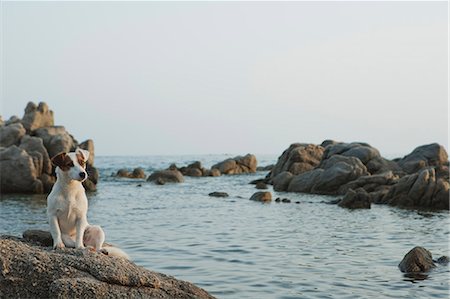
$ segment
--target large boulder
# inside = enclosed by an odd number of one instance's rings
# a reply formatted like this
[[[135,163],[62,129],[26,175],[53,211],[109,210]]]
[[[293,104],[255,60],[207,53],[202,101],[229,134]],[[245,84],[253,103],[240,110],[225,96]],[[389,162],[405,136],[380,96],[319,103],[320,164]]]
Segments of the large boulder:
[[[444,209],[449,210],[449,189],[450,185],[448,181],[442,178],[436,177],[436,173],[434,168],[428,168],[420,171],[420,172],[402,177],[396,184],[391,187],[389,191],[382,199],[382,203],[385,203],[396,206],[415,208]]]
[[[75,150],[78,144],[74,139],[66,130],[64,126],[53,126],[51,127],[40,128],[34,131],[35,136],[40,137],[43,141],[43,143],[47,150],[50,157],[53,157],[62,152],[70,152]]]
[[[184,178],[181,172],[177,170],[172,170],[168,169],[166,170],[156,171],[150,175],[147,179],[147,181],[154,182],[159,182],[163,181],[165,184],[166,182],[179,183],[184,182]]]
[[[272,179],[281,173],[287,171],[294,175],[297,175],[308,171],[313,169],[318,166],[322,158],[324,150],[322,146],[311,144],[298,143],[294,143],[289,146],[289,148],[284,151],[273,168],[270,174],[270,178]]]
[[[26,130],[25,129],[21,123],[14,123],[9,125],[3,126],[0,127],[0,147],[8,147],[12,145],[19,145],[21,138],[26,134]]]
[[[252,173],[256,172],[257,165],[257,161],[255,156],[251,154],[248,154],[244,156],[238,156],[234,158],[225,160],[212,166],[211,169],[215,169],[219,170],[221,174],[233,174]]]
[[[22,119],[22,123],[25,128],[27,132],[31,132],[39,128],[53,126],[54,122],[53,111],[50,110],[48,106],[45,102],[40,102],[38,106],[34,102],[29,102],[25,109],[25,113]]]
[[[415,273],[426,272],[437,266],[433,263],[432,254],[428,250],[422,247],[416,246],[406,254],[398,266],[401,271],[407,273]]]
[[[44,193],[43,184],[38,178],[40,174],[36,169],[33,159],[25,150],[21,149],[14,145],[0,151],[0,187],[1,193]]]
[[[52,174],[52,164],[50,158],[41,138],[29,136],[30,135],[25,135],[21,140],[19,148],[24,149],[31,156],[36,157],[36,159],[41,159],[39,163],[42,164],[40,173]]]
[[[34,243],[20,238],[5,236],[0,236],[0,298],[175,298],[214,298],[204,290],[190,283],[178,280],[172,277],[150,271],[123,258],[113,257],[96,252],[66,248],[54,251],[50,248],[38,246]]]
[[[366,168],[358,158],[339,155],[334,155],[329,158],[322,161],[318,168],[308,172],[303,173],[294,177],[289,184],[288,191],[297,192],[301,192],[333,195],[338,193],[339,188],[343,185],[347,183],[355,180],[361,176],[369,174]]]
[[[351,189],[347,192],[343,199],[338,203],[338,206],[345,208],[352,209],[370,209],[371,207],[371,202],[370,195],[362,188],[360,188],[356,190]]]
[[[410,174],[417,172],[422,169],[432,166],[440,166],[448,164],[448,155],[444,147],[436,143],[420,146],[416,148],[412,152],[401,159],[397,161],[404,171]]]

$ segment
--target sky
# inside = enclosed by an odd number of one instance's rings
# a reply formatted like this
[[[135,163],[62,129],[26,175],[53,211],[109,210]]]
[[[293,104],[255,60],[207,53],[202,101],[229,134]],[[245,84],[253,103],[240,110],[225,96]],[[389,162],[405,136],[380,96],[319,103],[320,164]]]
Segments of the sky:
[[[348,142],[366,142],[379,149],[383,156],[391,157],[405,155],[420,145],[436,142],[448,147],[448,2],[36,2],[14,2],[2,1],[1,114],[4,120],[13,115],[22,117],[28,101],[45,101],[55,113],[55,124],[64,126],[80,142],[90,138],[94,140],[96,155],[120,155],[239,154],[281,154],[292,142],[319,143],[326,139]]]

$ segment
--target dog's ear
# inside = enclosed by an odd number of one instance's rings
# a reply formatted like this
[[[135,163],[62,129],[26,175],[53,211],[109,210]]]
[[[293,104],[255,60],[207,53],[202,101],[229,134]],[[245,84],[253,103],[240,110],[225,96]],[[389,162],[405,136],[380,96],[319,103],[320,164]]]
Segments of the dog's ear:
[[[72,162],[71,158],[67,155],[68,154],[64,152],[59,154],[58,154],[51,159],[51,161],[54,165],[59,167],[64,170],[65,169],[67,169],[69,164]]]
[[[85,164],[88,161],[90,153],[89,152],[89,151],[79,148],[77,148],[76,151],[76,153],[78,160],[82,160]]]

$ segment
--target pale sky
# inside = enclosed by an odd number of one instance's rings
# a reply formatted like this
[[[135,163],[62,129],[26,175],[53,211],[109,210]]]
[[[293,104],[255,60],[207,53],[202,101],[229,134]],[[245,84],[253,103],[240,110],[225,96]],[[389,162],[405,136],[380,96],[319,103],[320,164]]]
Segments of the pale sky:
[[[368,142],[386,156],[404,155],[419,145],[435,142],[448,146],[448,2],[56,2],[3,2],[2,7],[1,115],[6,119],[13,115],[21,116],[28,101],[46,101],[54,112],[56,124],[62,125],[81,142],[89,137],[95,141],[96,155],[118,155],[252,153],[279,154],[293,142],[321,143],[325,139]]]

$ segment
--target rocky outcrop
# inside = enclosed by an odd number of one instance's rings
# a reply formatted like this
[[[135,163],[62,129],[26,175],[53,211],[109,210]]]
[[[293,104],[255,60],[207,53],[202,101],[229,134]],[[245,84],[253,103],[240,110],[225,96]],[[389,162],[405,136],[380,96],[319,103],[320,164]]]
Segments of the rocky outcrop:
[[[26,131],[22,124],[20,123],[14,123],[9,125],[0,127],[0,146],[3,147],[8,147],[14,145],[19,145],[21,138],[25,135]]]
[[[37,106],[34,102],[29,102],[25,109],[25,113],[21,121],[23,125],[27,132],[31,132],[39,128],[46,127],[50,127],[54,125],[53,111],[51,111],[46,103],[41,102]]]
[[[311,170],[318,166],[323,156],[324,148],[321,146],[310,144],[298,143],[294,143],[289,146],[289,148],[284,151],[273,168],[270,174],[270,178],[272,179],[278,175],[283,172],[289,172],[294,175],[297,175]]]
[[[420,171],[420,172],[405,176],[398,180],[398,182],[390,188],[389,192],[381,199],[381,203],[385,203],[396,206],[416,208],[445,209],[449,210],[449,190],[450,186],[448,179],[436,177],[435,168],[428,168]]]
[[[54,167],[51,163],[50,158],[61,152],[67,152],[75,150],[79,143],[61,126],[54,126],[53,112],[48,108],[47,104],[42,102],[37,105],[31,102],[26,107],[23,119],[13,116],[0,127],[0,152],[2,170],[0,174],[0,193],[38,193],[49,192],[56,180],[54,172]],[[89,151],[90,155],[86,168],[88,175],[88,179],[82,183],[88,191],[92,191],[96,189],[96,185],[98,181],[98,172],[94,165],[94,145],[92,140],[87,140],[78,146]]]
[[[43,184],[38,178],[40,174],[36,168],[33,159],[25,150],[21,149],[14,145],[0,150],[0,167],[1,171],[0,178],[1,193],[11,193],[15,192],[32,193],[44,193]]]
[[[196,177],[209,176],[210,174],[208,170],[206,168],[202,167],[202,165],[200,161],[197,161],[190,164],[185,167],[181,167],[179,170],[183,175],[192,177]]]
[[[345,208],[352,209],[370,209],[371,207],[371,200],[370,195],[362,188],[360,188],[356,190],[350,189],[348,191],[344,197],[338,204],[338,206]]]
[[[448,155],[444,147],[436,143],[420,146],[415,149],[409,154],[402,158],[397,161],[398,165],[407,173],[410,174],[415,173],[425,168],[432,166],[437,166],[448,165]]]
[[[225,174],[229,175],[232,174],[255,173],[257,166],[257,161],[255,156],[251,154],[248,154],[244,156],[238,156],[234,158],[225,160],[212,166],[211,169],[217,169],[221,174]]]
[[[257,201],[265,202],[269,202],[272,201],[272,194],[269,192],[260,191],[253,194],[250,198],[250,200]]]
[[[165,183],[180,183],[184,182],[184,178],[181,172],[175,169],[171,170],[172,169],[168,169],[166,170],[156,171],[150,175],[147,179],[147,181],[152,182],[159,183],[157,184],[162,185]]]
[[[0,236],[0,298],[7,298],[214,298],[205,291],[187,282],[181,281],[169,276],[144,269],[125,259],[106,255],[88,250],[81,250],[64,248],[56,251],[19,238],[7,236]]]
[[[427,249],[417,246],[419,247],[415,247],[406,254],[403,259],[398,266],[401,272],[410,273],[426,272],[437,266],[433,263],[432,254]]]

